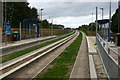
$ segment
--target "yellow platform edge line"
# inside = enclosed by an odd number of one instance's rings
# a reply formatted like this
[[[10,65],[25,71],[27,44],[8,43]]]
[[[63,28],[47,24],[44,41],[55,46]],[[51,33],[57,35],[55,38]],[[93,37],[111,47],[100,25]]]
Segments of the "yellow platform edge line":
[[[88,37],[90,41],[91,42],[93,47],[95,48],[95,47],[90,37]]]

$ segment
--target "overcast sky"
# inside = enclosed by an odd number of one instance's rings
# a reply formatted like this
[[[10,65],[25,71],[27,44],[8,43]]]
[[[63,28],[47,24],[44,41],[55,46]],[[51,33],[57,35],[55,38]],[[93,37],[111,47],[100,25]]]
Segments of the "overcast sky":
[[[28,3],[29,1],[31,7],[36,7],[38,9],[38,13],[40,13],[40,8],[44,8],[43,13],[43,19],[47,19],[49,22],[49,16],[53,16],[53,23],[56,24],[61,24],[65,26],[65,27],[69,27],[74,28],[79,27],[81,25],[85,24],[89,24],[91,22],[95,21],[96,6],[98,6],[98,11],[99,17],[98,15],[99,19],[103,18],[101,17],[102,11],[100,9],[100,8],[104,8],[104,16],[105,20],[107,18],[108,20],[109,16],[109,2],[91,2],[93,1],[89,2],[91,1],[88,2],[85,0],[87,2],[73,2],[69,0],[67,0],[67,2],[61,0],[61,3],[60,1],[56,2],[54,1],[50,2],[43,0],[46,2],[43,2],[39,0],[38,0],[35,2],[31,1],[33,0],[28,0]],[[114,14],[118,6],[117,1],[116,2],[112,2],[112,15]],[[93,12],[93,16],[92,18],[92,14]]]

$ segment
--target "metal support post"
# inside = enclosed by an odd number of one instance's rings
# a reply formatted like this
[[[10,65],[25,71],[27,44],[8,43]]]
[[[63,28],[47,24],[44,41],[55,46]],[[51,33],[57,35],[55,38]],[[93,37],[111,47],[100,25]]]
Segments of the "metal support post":
[[[43,10],[45,9],[41,9],[41,37],[43,37],[42,25],[42,10]]]
[[[120,80],[120,56],[118,56],[118,79]],[[119,49],[120,51],[120,48]],[[120,53],[119,52],[119,54],[120,54]]]
[[[118,20],[119,18],[118,23],[118,33],[120,33],[120,0],[119,0],[118,5],[119,9],[118,7],[119,11],[118,9],[118,17],[119,15]]]
[[[104,41],[105,39],[105,23],[104,25]]]
[[[120,56],[118,56],[118,79],[120,80]],[[119,31],[120,34],[120,0],[119,0],[118,4],[119,8],[118,15],[119,13],[119,25],[118,23]],[[119,47],[118,52],[120,49]],[[120,52],[119,53],[120,55]]]
[[[7,33],[6,29],[7,23],[6,24],[7,20],[7,4],[6,0],[5,1],[5,14],[4,12],[5,16],[4,26],[5,26],[4,30],[5,34],[4,32],[5,38],[5,47],[7,44]]]
[[[109,21],[108,34],[108,42],[110,42],[110,33],[111,21],[111,0],[110,1],[110,8],[109,17]]]
[[[2,32],[3,24],[3,1],[0,1],[0,36],[2,36]],[[0,37],[0,48],[2,45],[2,37]],[[2,55],[1,49],[0,52]]]
[[[110,49],[108,47],[108,54],[110,54]]]
[[[51,36],[53,36],[53,19],[52,17],[52,21],[51,30]]]
[[[31,38],[31,24],[29,22],[29,38]]]
[[[98,7],[96,7],[96,45],[97,43],[97,29],[98,25],[97,21],[98,15]]]
[[[20,41],[21,39],[21,21],[20,24],[20,30],[19,28],[20,36]]]

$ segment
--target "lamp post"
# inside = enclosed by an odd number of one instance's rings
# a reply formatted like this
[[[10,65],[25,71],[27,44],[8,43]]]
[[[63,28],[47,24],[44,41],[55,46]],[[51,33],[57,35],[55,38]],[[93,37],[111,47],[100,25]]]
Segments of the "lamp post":
[[[51,18],[51,38],[53,35],[53,16],[50,17],[49,15],[49,23]],[[50,22],[49,25],[50,27]]]
[[[109,21],[108,34],[108,42],[110,42],[110,33],[111,21],[111,0],[110,1],[110,6],[109,17]]]
[[[98,20],[97,22],[98,16],[98,7],[96,7],[96,45],[97,43],[97,36],[98,24]]]
[[[93,31],[93,25],[91,25],[91,31]],[[92,14],[92,23],[93,21],[93,12]]]
[[[118,33],[120,33],[120,0],[119,0],[118,5],[118,15],[119,13],[118,17],[119,15],[118,22],[119,20],[118,25],[119,29]],[[118,62],[118,79],[120,79],[120,57],[119,55]],[[118,50],[118,52],[120,50],[120,46]],[[119,53],[120,53],[120,52],[119,52]]]
[[[7,4],[6,0],[5,1],[5,7],[4,20],[4,27],[5,25],[4,30],[5,34],[4,32],[5,40],[5,47],[7,44],[7,32],[6,28],[7,24],[6,25],[7,21]]]
[[[52,15],[52,20],[51,31],[51,36],[53,36],[53,17]]]
[[[42,30],[42,11],[45,9],[41,8],[40,11],[41,9],[41,37],[43,37]]]
[[[105,24],[104,26],[104,30],[102,27],[102,30],[104,38],[105,38]],[[105,9],[101,8],[100,8],[102,11],[102,21],[103,19],[103,10]]]
[[[102,11],[102,21],[103,19],[103,10],[105,9],[101,8],[100,8]]]
[[[118,23],[118,33],[120,33],[120,0],[119,0],[118,5],[118,17],[119,15],[118,20],[119,18]]]

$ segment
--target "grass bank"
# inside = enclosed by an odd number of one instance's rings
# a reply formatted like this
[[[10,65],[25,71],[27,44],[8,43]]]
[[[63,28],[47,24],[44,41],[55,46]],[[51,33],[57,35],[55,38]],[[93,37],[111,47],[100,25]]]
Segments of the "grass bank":
[[[75,61],[76,59],[76,57],[78,53],[81,43],[82,39],[82,35],[80,32],[80,34],[74,42],[67,48],[66,49],[62,54],[61,52],[61,55],[52,62],[49,66],[53,66],[52,67],[47,69],[48,70],[45,70],[36,77],[37,80],[49,80],[53,79],[57,80],[61,79],[59,80],[63,79],[61,80],[68,78],[69,78],[71,72]]]
[[[71,33],[71,31],[66,33],[62,33],[62,34],[55,34],[54,36],[61,36],[66,34]],[[73,32],[73,31],[72,32]]]
[[[1,60],[0,63],[3,63],[11,60],[26,54],[32,51],[36,50],[40,48],[48,45],[55,42],[60,40],[71,35],[72,33],[68,35],[54,40],[48,42],[38,45],[31,47],[28,48],[23,50],[17,51],[7,55],[4,56],[3,55]],[[74,31],[74,33],[75,33],[75,32]],[[2,57],[0,57],[0,58],[1,58]]]

